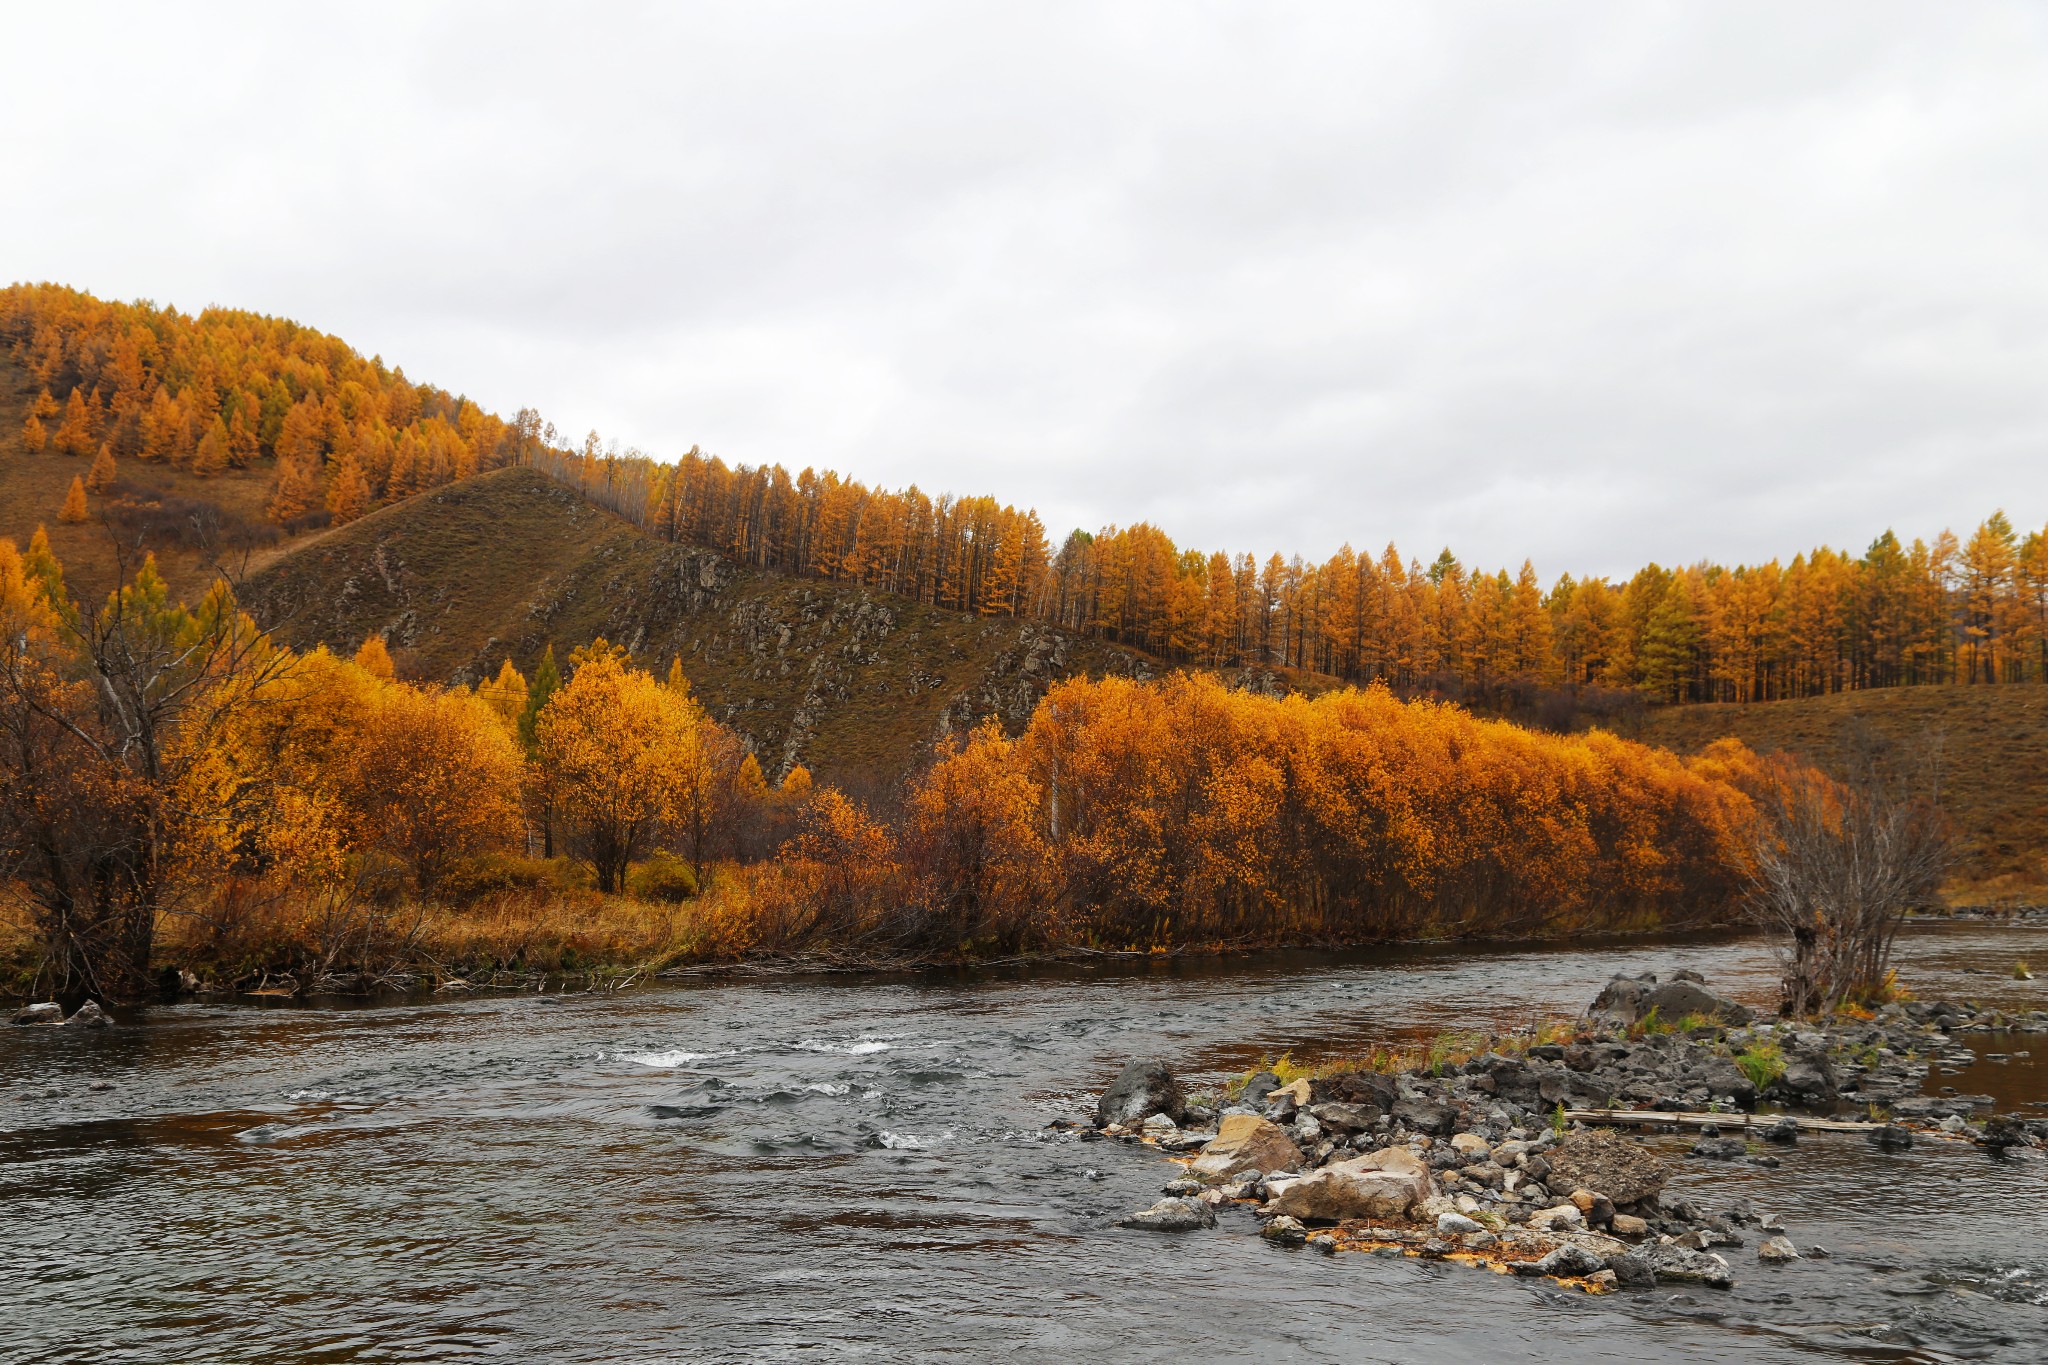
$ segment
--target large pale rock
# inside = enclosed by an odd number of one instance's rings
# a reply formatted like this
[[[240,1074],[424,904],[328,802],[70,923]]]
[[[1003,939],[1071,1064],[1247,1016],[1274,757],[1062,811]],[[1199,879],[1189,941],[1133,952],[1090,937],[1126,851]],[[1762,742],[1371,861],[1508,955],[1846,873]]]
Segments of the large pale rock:
[[[1215,1138],[1205,1145],[1189,1168],[1190,1175],[1205,1181],[1222,1183],[1244,1171],[1264,1173],[1298,1169],[1304,1160],[1303,1155],[1283,1129],[1266,1119],[1248,1113],[1232,1113],[1223,1118]]]
[[[25,1005],[12,1016],[10,1022],[15,1025],[35,1025],[60,1024],[65,1021],[62,1005],[55,1002],[39,1002]]]
[[[1268,1206],[1270,1212],[1307,1221],[1339,1222],[1351,1219],[1382,1219],[1403,1218],[1434,1195],[1434,1187],[1427,1164],[1406,1148],[1394,1147],[1324,1167],[1305,1178],[1287,1183]]]
[[[1185,1114],[1185,1099],[1181,1088],[1164,1062],[1157,1060],[1136,1060],[1128,1063],[1098,1101],[1096,1118],[1098,1128],[1115,1124],[1135,1126],[1154,1114],[1164,1114],[1177,1121]]]
[[[1615,1204],[1627,1206],[1661,1191],[1669,1173],[1663,1163],[1637,1143],[1612,1130],[1595,1130],[1571,1135],[1544,1155],[1550,1168],[1546,1181],[1554,1188],[1583,1189],[1605,1195]]]

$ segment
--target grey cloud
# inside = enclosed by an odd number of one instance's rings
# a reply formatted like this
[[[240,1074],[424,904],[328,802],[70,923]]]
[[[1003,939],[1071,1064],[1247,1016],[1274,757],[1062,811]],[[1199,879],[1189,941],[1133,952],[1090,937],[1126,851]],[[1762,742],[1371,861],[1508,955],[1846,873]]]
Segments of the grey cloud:
[[[1039,507],[1052,529],[1151,520],[1191,547],[1326,555],[1341,542],[1541,570],[1624,573],[1646,560],[1755,559],[1970,524],[2001,503],[2025,526],[2048,522],[2048,263],[2048,29],[2035,6],[1608,4],[1383,5],[352,7],[342,17],[223,5],[207,16],[71,6],[0,18],[10,50],[90,52],[93,62],[15,64],[11,179],[38,207],[0,222],[7,273],[199,307],[213,301],[294,315],[504,411],[531,402],[559,422],[670,455],[698,442],[732,459],[836,467],[872,482],[981,493]]]

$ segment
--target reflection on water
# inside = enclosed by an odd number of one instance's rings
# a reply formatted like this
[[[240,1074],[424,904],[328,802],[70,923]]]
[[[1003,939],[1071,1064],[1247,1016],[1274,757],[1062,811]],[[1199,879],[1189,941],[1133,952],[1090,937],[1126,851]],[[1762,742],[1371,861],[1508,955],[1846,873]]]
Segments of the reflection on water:
[[[1773,964],[1756,942],[1719,940],[1567,949],[1419,950],[881,978],[708,983],[556,1004],[529,998],[290,1009],[178,1006],[101,1035],[21,1030],[0,1035],[0,1195],[10,1226],[0,1254],[0,1359],[306,1361],[433,1360],[494,1354],[570,1359],[1011,1358],[1361,1360],[2039,1359],[2048,1271],[2048,1163],[1936,1142],[1888,1156],[1846,1139],[1807,1138],[1776,1169],[1687,1163],[1679,1185],[1711,1207],[1739,1194],[1784,1217],[1796,1242],[1835,1254],[1767,1271],[1740,1249],[1733,1294],[1658,1292],[1597,1300],[1460,1268],[1378,1256],[1319,1257],[1262,1244],[1248,1215],[1228,1214],[1217,1231],[1174,1238],[1113,1229],[1110,1218],[1152,1198],[1168,1172],[1152,1153],[1045,1132],[1049,1119],[1077,1114],[1126,1056],[1159,1052],[1199,1083],[1278,1055],[1333,1056],[1448,1027],[1495,1028],[1581,1007],[1610,972],[1695,967],[1736,996],[1767,1005]],[[1900,966],[1922,994],[2041,1009],[2048,989],[2009,978],[2011,960],[2048,941],[2041,929],[1947,925],[1908,934]],[[1938,1082],[2014,1104],[2044,1098],[2048,1046],[2013,1035],[1965,1035],[1981,1059]]]

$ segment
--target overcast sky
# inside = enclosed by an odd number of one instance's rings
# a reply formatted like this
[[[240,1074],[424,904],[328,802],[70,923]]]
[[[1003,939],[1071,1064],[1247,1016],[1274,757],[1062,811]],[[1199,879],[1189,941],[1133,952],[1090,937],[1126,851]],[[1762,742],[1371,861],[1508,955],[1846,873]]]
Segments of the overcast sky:
[[[1625,574],[1644,561],[1747,560],[1970,526],[2001,505],[2025,528],[2048,522],[2048,7],[2030,4],[1201,4],[748,4],[714,6],[8,6],[0,274],[198,309],[212,302],[293,316],[507,415],[520,405],[670,459],[696,442],[732,461],[838,468],[871,483],[993,495],[1041,510],[1051,530],[1153,520],[1186,546],[1326,555],[1342,542],[1428,558],[1448,543],[1469,563]]]

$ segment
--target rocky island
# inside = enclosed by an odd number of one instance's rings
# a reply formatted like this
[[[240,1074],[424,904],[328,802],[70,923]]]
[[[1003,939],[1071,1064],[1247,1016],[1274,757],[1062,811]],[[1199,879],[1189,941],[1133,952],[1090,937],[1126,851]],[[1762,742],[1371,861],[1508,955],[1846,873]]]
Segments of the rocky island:
[[[1666,1190],[1673,1163],[1643,1141],[1643,1134],[1685,1132],[1695,1137],[1686,1159],[1775,1165],[1800,1140],[1862,1140],[1883,1151],[1909,1150],[1917,1140],[1971,1142],[1999,1156],[2048,1146],[2048,1119],[1996,1113],[1990,1096],[1920,1094],[1931,1065],[1971,1059],[1956,1035],[2000,1029],[2048,1029],[2048,1011],[2016,1017],[1953,1002],[1893,1002],[1876,1011],[1819,1022],[1762,1021],[1688,971],[1670,978],[1614,977],[1582,1018],[1507,1037],[1439,1040],[1421,1053],[1382,1053],[1362,1064],[1337,1063],[1283,1079],[1277,1068],[1242,1078],[1212,1105],[1186,1093],[1163,1061],[1132,1061],[1101,1096],[1090,1135],[1154,1145],[1184,1167],[1154,1204],[1117,1220],[1125,1228],[1181,1232],[1217,1226],[1217,1210],[1240,1206],[1256,1214],[1264,1239],[1326,1252],[1375,1250],[1482,1265],[1501,1272],[1545,1277],[1594,1292],[1680,1281],[1725,1288],[1735,1281],[1729,1253],[1752,1246],[1761,1263],[1827,1256],[1824,1246],[1797,1246],[1782,1224],[1740,1199],[1713,1210]]]

